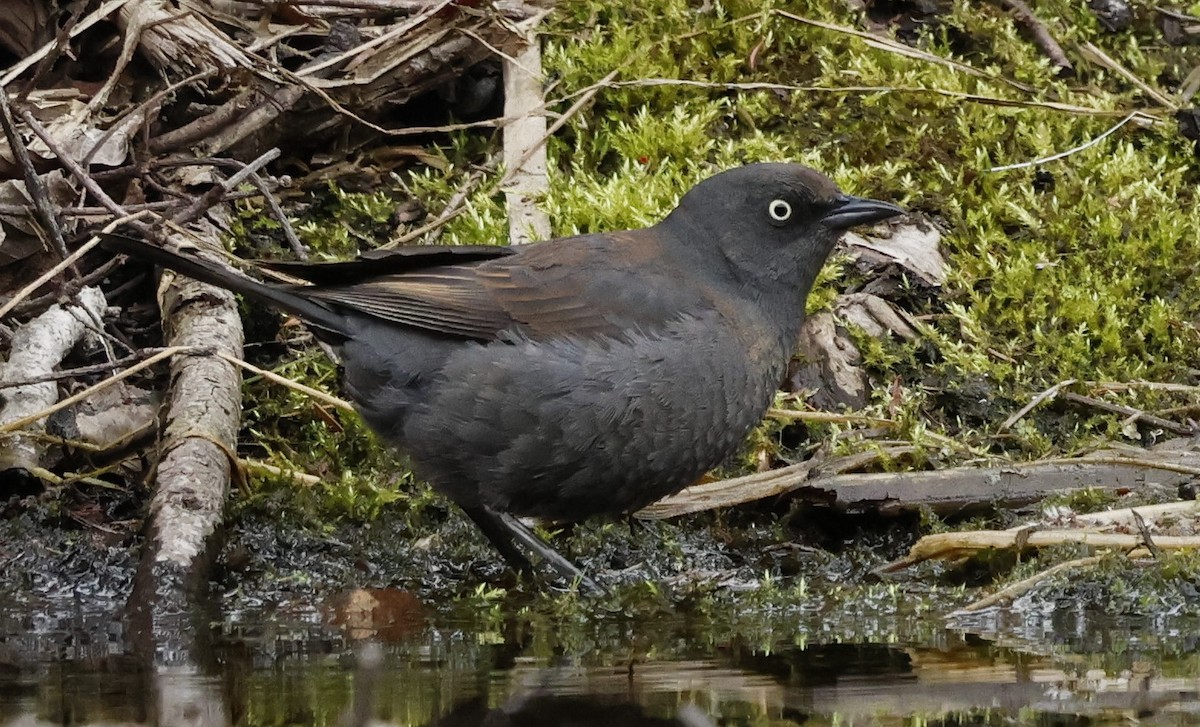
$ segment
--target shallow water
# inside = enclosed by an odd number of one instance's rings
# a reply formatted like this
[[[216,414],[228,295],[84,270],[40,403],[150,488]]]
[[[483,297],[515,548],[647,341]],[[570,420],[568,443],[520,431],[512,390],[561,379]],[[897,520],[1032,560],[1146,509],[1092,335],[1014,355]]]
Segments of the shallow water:
[[[951,629],[940,619],[902,620],[854,633],[780,621],[765,632],[739,633],[695,617],[666,616],[637,622],[612,614],[568,625],[493,608],[475,618],[436,612],[407,592],[354,591],[321,608],[294,607],[265,613],[244,611],[209,625],[213,639],[197,665],[160,650],[144,658],[115,613],[84,613],[68,605],[41,604],[34,618],[27,608],[0,610],[0,725],[336,725],[355,700],[379,723],[401,725],[654,725],[991,724],[1200,723],[1200,649],[1195,624],[1124,624],[1121,629],[1074,615],[1035,620],[988,613]],[[380,661],[374,669],[357,664],[367,644],[378,644]]]

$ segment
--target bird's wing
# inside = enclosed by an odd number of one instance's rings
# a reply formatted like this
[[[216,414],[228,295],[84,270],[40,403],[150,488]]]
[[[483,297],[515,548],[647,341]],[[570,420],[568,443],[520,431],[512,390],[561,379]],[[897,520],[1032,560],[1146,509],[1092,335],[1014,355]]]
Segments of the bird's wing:
[[[480,340],[493,340],[503,332],[513,332],[536,340],[565,335],[580,338],[615,336],[633,329],[645,331],[655,329],[679,307],[665,298],[672,287],[654,279],[652,263],[656,252],[639,231],[587,236],[561,242],[516,248],[517,254],[471,263],[433,266],[410,272],[380,275],[347,284],[319,285],[300,288],[308,297],[400,324],[447,335]]]
[[[477,245],[447,246],[418,246],[363,251],[355,260],[325,262],[257,261],[261,267],[281,272],[317,285],[339,285],[350,284],[387,274],[400,274],[451,265],[471,264],[515,254],[520,248],[501,246]]]

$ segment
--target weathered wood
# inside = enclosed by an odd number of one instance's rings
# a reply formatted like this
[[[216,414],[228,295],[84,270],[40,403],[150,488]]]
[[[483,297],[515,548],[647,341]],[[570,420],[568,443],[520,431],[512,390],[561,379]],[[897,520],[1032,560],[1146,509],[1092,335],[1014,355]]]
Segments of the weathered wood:
[[[1198,475],[1161,469],[1152,462],[1138,462],[1131,459],[1128,463],[1092,462],[1081,459],[1074,461],[1037,462],[1000,467],[980,468],[964,467],[925,472],[849,474],[811,480],[798,487],[796,496],[821,502],[843,511],[874,511],[897,514],[927,508],[940,515],[949,515],[994,507],[1018,507],[1032,503],[1059,492],[1082,489],[1122,490],[1149,487],[1174,488],[1197,479]],[[1200,465],[1200,459],[1193,456],[1187,459],[1193,465]]]
[[[0,381],[13,382],[39,378],[51,372],[76,345],[94,322],[99,322],[107,305],[104,294],[97,288],[88,287],[80,292],[77,303],[54,306],[18,329],[14,335],[7,362],[0,369]],[[59,385],[53,380],[5,388],[2,393],[3,405],[0,409],[0,425],[27,419],[58,403]],[[27,424],[25,432],[14,432],[0,437],[0,468],[18,467],[27,469],[42,466],[42,445],[35,435],[45,430],[45,418]]]
[[[547,125],[545,115],[540,109],[544,106],[540,47],[532,30],[527,30],[524,39],[525,45],[516,55],[504,61],[503,68],[505,103],[504,116],[513,120],[503,130],[503,160],[508,183],[504,189],[508,218],[510,244],[521,244],[547,239],[551,236],[550,218],[536,203],[548,190],[545,138]]]
[[[932,471],[822,475],[822,470],[848,469],[845,459],[815,464],[806,462],[760,474],[698,485],[651,505],[638,513],[639,518],[658,519],[723,507],[784,494],[822,504],[844,512],[875,512],[897,514],[928,509],[940,515],[951,515],[997,507],[1017,507],[1033,503],[1055,493],[1079,489],[1128,490],[1149,487],[1172,489],[1200,479],[1200,452],[1162,446],[1156,450],[1114,449],[1071,460],[1048,460],[986,468],[962,467]]]
[[[197,651],[191,639],[204,637],[193,629],[180,629],[176,621],[180,614],[192,615],[207,593],[211,560],[229,488],[241,411],[241,371],[216,355],[178,356],[172,360],[169,396],[149,520],[148,536],[130,602],[130,615],[156,655],[171,654],[171,660],[190,663]],[[241,358],[244,333],[233,293],[166,272],[158,291],[167,341],[172,345],[201,346]]]

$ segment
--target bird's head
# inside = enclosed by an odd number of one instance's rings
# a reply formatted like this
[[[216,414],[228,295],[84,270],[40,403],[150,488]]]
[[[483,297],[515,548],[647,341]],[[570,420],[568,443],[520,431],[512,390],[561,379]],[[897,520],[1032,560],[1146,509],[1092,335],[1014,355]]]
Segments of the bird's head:
[[[802,165],[786,163],[757,163],[729,170],[704,180],[687,193],[663,223],[681,243],[690,246],[715,245],[741,283],[754,286],[785,287],[805,297],[841,233],[852,226],[876,222],[903,213],[903,209],[890,203],[843,194],[829,177]]]

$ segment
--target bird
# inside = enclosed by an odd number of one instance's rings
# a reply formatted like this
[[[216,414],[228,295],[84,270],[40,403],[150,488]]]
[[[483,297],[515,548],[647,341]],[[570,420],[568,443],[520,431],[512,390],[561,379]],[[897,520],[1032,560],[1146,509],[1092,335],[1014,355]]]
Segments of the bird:
[[[343,388],[367,424],[386,441],[408,455],[415,473],[460,507],[515,569],[530,571],[522,544],[562,575],[593,583],[517,518],[534,517],[567,524],[596,516],[619,517],[682,490],[734,454],[766,413],[797,345],[810,289],[840,235],[851,226],[875,223],[905,212],[892,203],[844,194],[827,175],[795,163],[755,163],[722,171],[694,185],[661,221],[647,228],[584,234],[522,245],[411,246],[363,252],[356,260],[317,263],[261,261],[257,264],[305,282],[293,284],[262,282],[214,261],[121,234],[105,235],[105,247],[249,297],[301,318],[317,338],[341,350]]]

